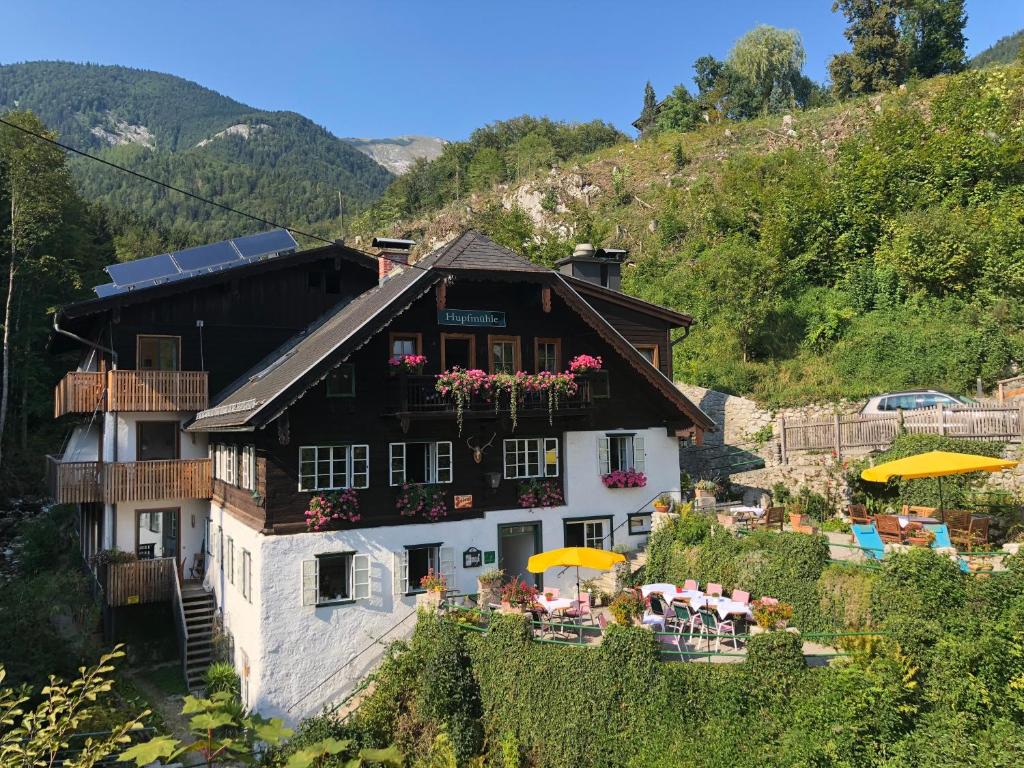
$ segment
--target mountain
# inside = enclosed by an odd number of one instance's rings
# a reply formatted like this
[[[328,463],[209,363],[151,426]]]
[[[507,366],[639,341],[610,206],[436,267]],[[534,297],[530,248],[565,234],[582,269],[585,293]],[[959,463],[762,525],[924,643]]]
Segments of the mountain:
[[[338,230],[339,192],[348,216],[379,198],[394,176],[365,153],[296,112],[259,110],[187,80],[171,75],[123,67],[61,62],[30,62],[0,66],[0,111],[26,108],[36,113],[69,144],[135,170],[271,220],[300,227],[320,227],[325,233]],[[70,165],[84,197],[124,211],[176,234],[176,242],[203,242],[248,232],[259,225],[238,216],[196,202],[87,159],[73,156]]]
[[[436,137],[411,135],[380,139],[346,138],[345,140],[394,174],[399,175],[406,173],[418,159],[433,160],[440,156],[447,141]]]
[[[1002,38],[994,44],[977,55],[970,62],[971,69],[977,69],[996,64],[1009,64],[1017,59],[1024,44],[1024,29]]]

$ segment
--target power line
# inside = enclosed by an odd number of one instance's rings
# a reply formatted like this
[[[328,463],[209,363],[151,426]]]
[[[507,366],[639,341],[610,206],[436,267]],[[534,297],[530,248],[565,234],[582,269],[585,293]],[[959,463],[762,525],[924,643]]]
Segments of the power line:
[[[192,192],[146,175],[58,141],[0,117],[0,123],[40,140],[56,146],[64,150],[100,163],[140,179],[178,193],[195,200],[244,217],[272,228],[282,229],[330,245],[338,245],[337,241],[332,240],[289,226],[279,224],[264,218],[203,197]],[[423,267],[380,254],[380,258],[405,266],[426,271]]]

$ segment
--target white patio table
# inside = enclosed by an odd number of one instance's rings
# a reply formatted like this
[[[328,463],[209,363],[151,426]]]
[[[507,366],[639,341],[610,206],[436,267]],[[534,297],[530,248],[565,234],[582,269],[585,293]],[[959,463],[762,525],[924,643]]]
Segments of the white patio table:
[[[646,599],[651,594],[657,592],[662,594],[666,600],[672,600],[671,595],[676,594],[676,585],[665,583],[652,583],[654,584],[642,585],[640,588],[642,596]]]

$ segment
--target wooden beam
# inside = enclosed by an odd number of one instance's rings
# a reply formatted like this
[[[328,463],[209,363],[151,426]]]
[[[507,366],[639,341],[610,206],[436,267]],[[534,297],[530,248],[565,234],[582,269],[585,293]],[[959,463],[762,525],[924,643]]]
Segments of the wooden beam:
[[[551,299],[551,290],[550,286],[543,286],[541,290],[542,308],[544,313],[550,313],[552,304]]]
[[[446,303],[447,283],[443,280],[438,283],[435,289],[437,310],[442,310],[446,309]]]

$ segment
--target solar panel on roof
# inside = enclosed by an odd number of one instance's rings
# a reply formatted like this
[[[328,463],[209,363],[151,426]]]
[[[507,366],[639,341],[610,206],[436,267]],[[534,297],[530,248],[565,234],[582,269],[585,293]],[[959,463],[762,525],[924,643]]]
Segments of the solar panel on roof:
[[[298,244],[287,230],[280,229],[183,250],[111,265],[104,268],[114,282],[95,287],[96,296],[104,297],[154,285],[186,279],[200,274],[240,266],[254,260],[295,252]]]
[[[229,240],[191,248],[173,253],[172,257],[182,271],[200,270],[241,260],[239,253],[232,245]]]
[[[279,253],[296,249],[298,244],[287,230],[280,229],[239,238],[235,238],[232,242],[244,258],[248,259],[273,253]]]
[[[132,261],[109,265],[105,270],[117,286],[124,286],[176,275],[179,271],[168,253]]]

